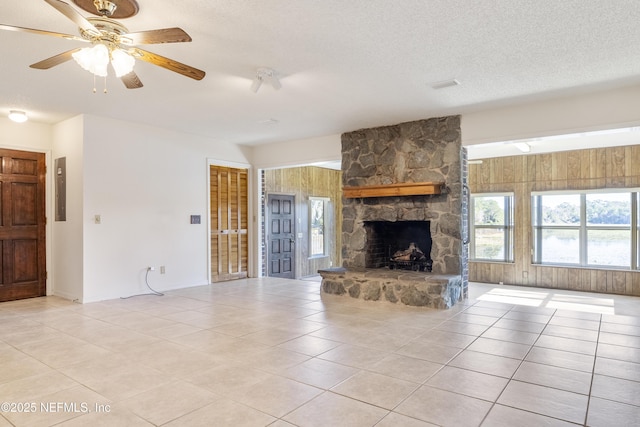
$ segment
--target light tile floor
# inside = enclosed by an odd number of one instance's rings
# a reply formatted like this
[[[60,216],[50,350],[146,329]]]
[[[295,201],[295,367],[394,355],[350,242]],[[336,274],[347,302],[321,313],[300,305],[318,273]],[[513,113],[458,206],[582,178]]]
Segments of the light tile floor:
[[[640,426],[640,298],[471,283],[469,299],[450,310],[440,311],[320,295],[318,282],[264,278],[229,282],[168,292],[165,296],[145,296],[80,305],[55,297],[0,303],[0,403],[0,426],[300,426],[550,426]]]

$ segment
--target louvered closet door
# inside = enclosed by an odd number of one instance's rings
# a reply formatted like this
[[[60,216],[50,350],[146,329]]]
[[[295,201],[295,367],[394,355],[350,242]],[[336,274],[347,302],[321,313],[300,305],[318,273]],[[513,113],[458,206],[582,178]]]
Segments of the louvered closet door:
[[[239,169],[216,166],[210,166],[210,184],[211,216],[210,220],[211,228],[211,281],[216,282],[248,277],[248,171],[244,169]]]

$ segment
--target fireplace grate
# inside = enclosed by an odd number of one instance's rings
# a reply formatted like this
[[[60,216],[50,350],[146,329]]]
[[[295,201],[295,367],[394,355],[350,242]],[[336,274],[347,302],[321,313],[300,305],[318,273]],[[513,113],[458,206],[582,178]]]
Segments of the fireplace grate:
[[[390,260],[389,265],[390,270],[396,269],[431,272],[433,264],[432,260],[426,260],[404,261],[400,261]]]
[[[417,271],[425,271],[430,272],[432,271],[433,261],[418,247],[413,243],[411,243],[408,249],[391,254],[391,247],[389,247],[389,269],[399,269]]]

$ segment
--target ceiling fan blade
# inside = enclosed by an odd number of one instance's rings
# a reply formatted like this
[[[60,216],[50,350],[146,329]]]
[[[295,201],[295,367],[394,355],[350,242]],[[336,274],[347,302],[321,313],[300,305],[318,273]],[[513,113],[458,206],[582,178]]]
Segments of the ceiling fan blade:
[[[79,27],[83,30],[92,35],[96,36],[100,36],[101,34],[99,30],[85,18],[80,14],[71,6],[67,3],[61,0],[44,0],[49,4],[75,23]]]
[[[133,71],[119,78],[121,79],[121,80],[128,89],[134,89],[143,87],[142,83],[134,71]]]
[[[191,78],[197,80],[203,79],[206,73],[205,72],[165,57],[137,48],[132,48],[128,50],[130,54],[139,59],[175,72]]]
[[[30,65],[31,68],[40,69],[48,69],[61,64],[72,59],[72,55],[76,52],[80,51],[82,49],[77,48],[62,53]]]
[[[3,30],[22,32],[34,33],[35,34],[46,35],[64,38],[64,39],[81,41],[87,42],[89,41],[80,37],[68,34],[53,32],[42,30],[34,29],[23,27],[13,26],[2,24],[0,24],[0,29]]]
[[[143,44],[173,43],[178,42],[191,42],[192,40],[190,36],[185,31],[180,28],[175,27],[173,28],[169,28],[145,31],[129,33],[122,36],[123,42],[124,43],[126,39],[130,40],[132,45]]]

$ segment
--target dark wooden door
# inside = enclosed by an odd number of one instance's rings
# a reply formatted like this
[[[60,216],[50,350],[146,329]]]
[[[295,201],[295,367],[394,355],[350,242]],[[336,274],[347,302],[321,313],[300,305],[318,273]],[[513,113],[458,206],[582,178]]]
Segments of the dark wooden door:
[[[268,249],[268,263],[269,267],[268,275],[271,277],[294,278],[295,254],[295,233],[294,210],[295,203],[294,196],[282,195],[274,195],[272,194],[268,196]]]
[[[0,149],[0,242],[2,249],[0,260],[0,301],[5,301],[42,296],[46,295],[46,270],[45,229],[46,225],[45,210],[45,163],[44,154]]]

